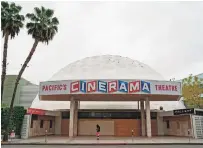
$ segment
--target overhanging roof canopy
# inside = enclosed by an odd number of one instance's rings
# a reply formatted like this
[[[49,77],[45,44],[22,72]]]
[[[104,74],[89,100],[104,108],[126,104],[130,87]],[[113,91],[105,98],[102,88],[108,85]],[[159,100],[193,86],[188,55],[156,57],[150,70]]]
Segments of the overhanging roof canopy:
[[[39,92],[40,100],[53,101],[70,101],[72,98],[83,101],[131,101],[144,99],[147,97],[152,101],[175,101],[180,99],[181,93],[181,82],[167,81],[143,80],[121,80],[116,79],[112,80],[74,80],[54,81],[40,82],[40,88]]]

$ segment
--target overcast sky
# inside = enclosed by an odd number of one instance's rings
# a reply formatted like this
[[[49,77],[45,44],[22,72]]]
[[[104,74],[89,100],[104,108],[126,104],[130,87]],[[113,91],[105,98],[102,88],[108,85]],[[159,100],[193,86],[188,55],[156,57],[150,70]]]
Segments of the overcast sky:
[[[41,81],[45,81],[52,77],[52,75],[70,63],[83,58],[96,55],[103,55],[108,54],[125,56],[137,60],[146,64],[153,68],[167,79],[175,77],[176,79],[183,78],[191,74],[198,74],[203,72],[203,2],[15,2],[23,7],[22,14],[33,12],[33,7],[44,6],[55,10],[55,16],[60,20],[59,31],[55,38],[48,46],[40,43],[29,65],[23,75],[23,77],[37,84]],[[27,35],[26,29],[23,29],[17,37],[13,40],[9,40],[8,53],[8,74],[17,74],[21,66],[28,54],[34,41],[31,37]],[[3,49],[3,38],[0,45]]]

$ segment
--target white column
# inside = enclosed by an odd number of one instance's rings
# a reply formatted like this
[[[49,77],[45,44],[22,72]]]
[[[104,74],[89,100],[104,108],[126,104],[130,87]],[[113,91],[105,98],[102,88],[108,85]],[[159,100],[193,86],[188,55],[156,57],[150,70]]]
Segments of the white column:
[[[160,112],[158,112],[157,115],[157,124],[158,130],[157,128],[158,132],[158,136],[164,136],[164,123],[163,118],[164,117],[160,116]]]
[[[69,137],[73,137],[74,135],[74,119],[75,105],[75,100],[74,102],[73,97],[70,102],[70,113],[69,126]]]
[[[145,115],[144,111],[145,113],[144,108],[144,100],[142,100],[140,101],[141,115],[141,128],[142,136],[145,136]]]
[[[190,122],[191,126],[190,135],[192,138],[195,138],[194,134],[194,130],[193,126],[194,128],[193,121],[193,116],[195,115],[190,115]]]
[[[78,122],[78,105],[79,101],[75,101],[75,105],[74,116],[74,136],[77,136]]]
[[[140,101],[137,101],[138,106],[137,107],[138,110],[140,110]]]
[[[55,117],[55,135],[61,135],[61,113],[60,111],[60,115]]]
[[[148,98],[146,98],[145,106],[146,108],[146,123],[147,131],[146,129],[147,133],[147,137],[151,137],[151,122],[150,109],[150,102]]]
[[[78,111],[80,108],[80,101],[78,101]]]

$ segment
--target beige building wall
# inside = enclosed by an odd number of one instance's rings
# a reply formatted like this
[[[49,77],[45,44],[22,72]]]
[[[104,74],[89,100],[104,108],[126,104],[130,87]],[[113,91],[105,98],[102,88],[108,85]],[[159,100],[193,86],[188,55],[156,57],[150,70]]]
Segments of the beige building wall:
[[[81,136],[87,135],[92,136],[96,134],[96,124],[99,124],[101,128],[101,132],[100,135],[103,136],[122,136],[120,137],[131,136],[132,134],[132,129],[134,132],[134,136],[141,136],[141,120],[133,119],[79,119],[78,128],[78,135]],[[158,134],[157,120],[151,120],[152,135],[155,136],[159,135]]]
[[[140,120],[132,119],[116,119],[114,120],[115,126],[115,136],[120,136],[122,137],[127,136],[131,136],[132,134],[132,129],[134,132],[134,136],[140,136],[141,134],[141,122]]]
[[[61,117],[62,118],[60,113],[60,116],[56,116],[55,119],[55,135],[61,135],[61,128],[62,121]]]
[[[157,131],[157,135],[160,136],[164,136],[164,124],[163,117],[157,116],[157,128],[158,126]]]
[[[78,126],[79,124],[78,130],[80,131],[78,131],[80,136],[86,135],[91,136],[96,135],[96,126],[98,123],[101,129],[100,135],[109,136],[113,136],[114,134],[114,121],[110,119],[109,120],[107,119],[104,120],[100,119],[102,120],[96,119],[98,120],[92,119],[87,119],[89,120],[83,119],[81,119],[80,118]]]
[[[155,119],[151,119],[151,132],[152,136],[158,136],[158,131],[157,120]]]
[[[45,135],[45,131],[47,130],[47,135],[51,135],[55,134],[55,118],[51,116],[38,116],[38,120],[33,120],[33,122],[31,118],[31,122],[32,122],[34,123],[30,123],[29,132],[29,137],[41,136]],[[43,121],[43,128],[40,128],[40,123],[42,119]],[[52,128],[50,128],[50,120],[52,120]],[[33,124],[32,128],[31,125],[31,124]]]
[[[60,131],[61,129],[61,135],[68,136],[69,134],[69,119],[62,119],[61,122],[61,126]]]
[[[163,117],[164,125],[164,135],[169,136],[181,136],[185,137],[186,136],[192,136],[192,134],[190,131],[190,134],[188,135],[188,128],[191,131],[192,131],[190,117],[189,115],[182,115],[178,116],[173,116],[167,117]],[[169,126],[166,125],[169,124]]]

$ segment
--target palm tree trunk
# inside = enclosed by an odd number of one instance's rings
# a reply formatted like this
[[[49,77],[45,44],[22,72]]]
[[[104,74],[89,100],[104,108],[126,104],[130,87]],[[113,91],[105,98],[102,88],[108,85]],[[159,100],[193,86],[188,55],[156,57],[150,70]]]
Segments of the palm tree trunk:
[[[9,33],[7,32],[4,39],[4,46],[3,55],[2,68],[1,83],[1,102],[3,99],[3,95],[4,87],[4,83],[6,75],[7,60],[7,53],[8,43]]]
[[[8,117],[9,115],[8,119],[6,126],[6,131],[5,133],[7,133],[4,135],[8,137],[9,130],[9,126],[8,126],[13,113],[13,106],[15,98],[15,97],[17,90],[18,85],[22,75],[27,66],[33,55],[39,42],[37,41],[39,40],[35,40],[35,41],[31,50],[24,63],[22,67],[19,72],[18,76],[17,76],[15,84],[13,93],[11,102]],[[8,138],[3,139],[6,141],[8,141]]]

